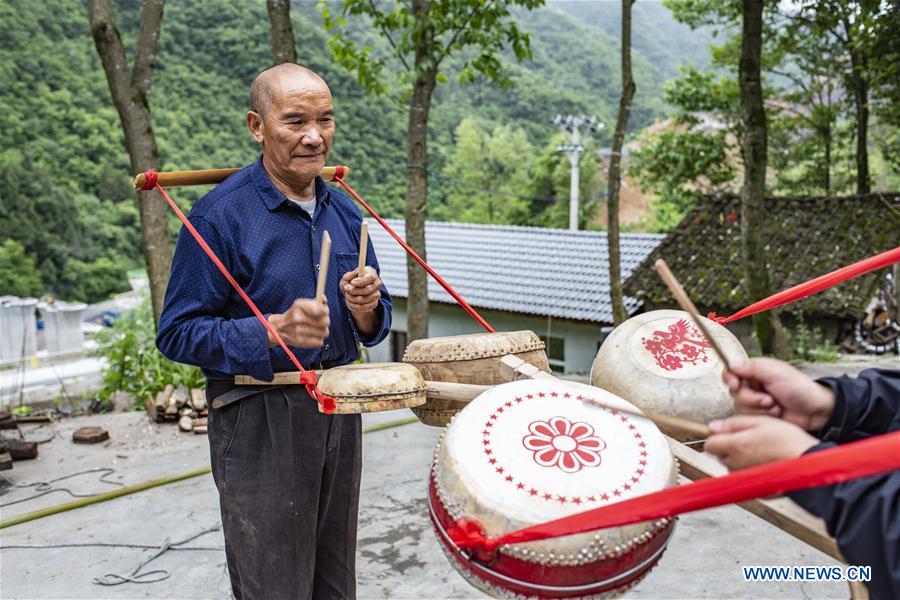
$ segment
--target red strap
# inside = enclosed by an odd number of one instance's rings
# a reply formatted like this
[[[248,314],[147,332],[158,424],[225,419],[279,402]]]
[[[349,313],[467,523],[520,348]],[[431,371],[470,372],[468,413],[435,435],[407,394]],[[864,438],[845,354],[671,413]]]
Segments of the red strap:
[[[751,305],[728,317],[718,317],[713,311],[707,317],[723,325],[730,322],[801,299],[855,277],[900,262],[900,247],[893,249],[863,260],[782,291]]]
[[[369,213],[404,249],[439,285],[475,320],[485,329],[493,334],[495,331],[481,316],[476,310],[472,307],[439,275],[401,238],[393,230],[342,178],[343,173],[338,166],[333,180],[345,188],[350,195],[366,209]]]
[[[324,413],[332,414],[335,407],[333,399],[320,391],[317,387],[317,377],[315,371],[306,371],[278,333],[269,323],[255,304],[235,280],[224,265],[182,212],[158,182],[158,175],[153,169],[145,172],[146,181],[141,190],[146,191],[157,188],[179,219],[219,270],[246,303],[258,319],[277,342],[300,373],[299,382],[305,386],[309,395],[320,404]]]
[[[547,539],[604,528],[622,526],[638,522],[673,517],[680,514],[787,492],[826,485],[900,469],[900,432],[895,432],[786,460],[779,461],[671,488],[508,533],[488,540],[479,524],[469,520],[461,520],[447,532],[459,548],[472,550],[481,555],[489,554],[500,545]]]

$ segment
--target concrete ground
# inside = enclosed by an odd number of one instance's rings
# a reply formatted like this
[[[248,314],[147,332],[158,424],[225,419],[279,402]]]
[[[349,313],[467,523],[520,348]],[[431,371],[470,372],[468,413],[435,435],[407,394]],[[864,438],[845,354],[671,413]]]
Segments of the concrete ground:
[[[205,475],[0,530],[0,598],[230,598],[221,531],[210,532],[152,561],[143,571],[165,569],[171,577],[154,583],[128,583],[108,588],[92,582],[107,573],[127,574],[168,539],[175,543],[219,525],[218,497],[210,475]],[[455,572],[440,551],[426,515],[425,491],[432,450],[441,431],[417,423],[365,434],[358,556],[358,593],[360,598],[484,598]],[[840,583],[744,583],[741,565],[834,565],[836,561],[739,508],[732,506],[682,516],[660,565],[628,595],[637,598],[847,598],[848,586]],[[143,413],[130,412],[63,419],[49,426],[22,428],[36,438],[54,436],[40,447],[39,459],[15,462],[15,468],[0,475],[15,486],[51,480],[90,469],[111,468],[105,480],[130,485],[208,466],[207,437],[178,431],[174,424],[150,424]],[[35,487],[14,487],[0,483],[0,516],[4,519],[73,500],[66,492],[56,491],[24,502],[14,503],[40,492]],[[63,486],[78,494],[96,494],[118,487],[99,480],[103,473],[94,471],[51,483],[54,488]],[[70,439],[74,429],[89,424],[108,428],[111,440],[95,446],[74,445]],[[366,425],[408,417],[409,411],[364,415]],[[868,364],[828,367],[828,371],[858,370]],[[882,365],[897,368],[895,357]]]

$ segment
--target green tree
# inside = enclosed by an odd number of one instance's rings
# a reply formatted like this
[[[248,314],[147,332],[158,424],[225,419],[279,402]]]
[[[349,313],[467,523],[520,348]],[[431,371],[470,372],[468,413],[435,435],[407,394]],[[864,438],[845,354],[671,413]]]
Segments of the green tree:
[[[105,72],[111,96],[119,114],[133,174],[150,169],[159,169],[161,163],[152,122],[149,100],[159,42],[164,0],[143,0],[133,68],[130,69],[116,21],[112,0],[88,0],[88,13],[93,38]],[[171,245],[167,225],[167,209],[158,191],[138,192],[144,253],[155,320],[159,321],[171,266]]]
[[[625,133],[636,88],[633,78],[631,63],[631,13],[634,0],[622,0],[622,89],[608,172],[608,205],[607,218],[610,289],[610,294],[615,326],[626,320],[628,316],[625,308],[621,277],[621,264],[619,242],[620,231],[619,222],[619,194],[621,183],[621,162]]]
[[[628,171],[629,175],[635,178],[643,189],[652,191],[655,195],[649,226],[654,231],[668,231],[675,227],[694,205],[701,195],[727,189],[736,176],[736,170],[731,161],[725,131],[705,132],[699,129],[699,120],[686,116],[673,126],[650,137],[636,150],[631,153]]]
[[[530,178],[534,151],[524,131],[501,125],[491,130],[472,118],[465,118],[456,129],[456,140],[451,157],[444,171],[450,185],[445,206],[439,207],[435,213],[435,217],[455,221],[481,223],[512,224],[526,225],[529,214],[529,202],[519,194],[527,188]]]
[[[407,135],[407,187],[405,213],[406,241],[424,260],[426,256],[425,229],[428,176],[428,122],[433,93],[441,77],[442,64],[452,55],[461,56],[460,80],[473,81],[479,73],[495,81],[504,81],[499,55],[504,48],[510,47],[520,61],[530,56],[530,39],[511,18],[510,10],[514,5],[532,9],[542,4],[542,0],[500,0],[488,3],[477,0],[404,0],[391,4],[378,5],[370,0],[342,0],[342,15],[365,18],[389,41],[393,58],[399,66],[402,82],[411,86]],[[371,89],[382,91],[386,88],[380,79],[384,62],[372,56],[370,47],[357,45],[343,29],[344,17],[334,18],[327,7],[321,5],[326,26],[335,33],[328,44],[336,58],[346,67],[356,72],[359,81]],[[412,259],[408,259],[407,329],[409,341],[428,337],[428,304],[426,275]]]
[[[530,185],[526,188],[527,194],[532,199],[527,224],[534,226],[554,228],[568,228],[569,219],[570,161],[558,151],[557,147],[570,141],[565,134],[557,133],[539,153],[532,170]],[[587,229],[595,217],[605,196],[601,196],[602,186],[597,160],[597,148],[593,138],[584,142],[585,150],[579,165],[579,212],[579,229]]]
[[[27,255],[22,245],[11,239],[6,239],[0,247],[0,295],[12,295],[22,297],[40,297],[43,292],[43,285],[33,257]]]
[[[744,0],[743,6],[740,67],[739,77],[743,130],[741,142],[744,166],[744,182],[742,190],[741,227],[741,245],[745,284],[750,300],[755,302],[772,294],[772,288],[765,255],[766,240],[763,235],[762,225],[766,218],[765,205],[768,134],[761,81],[763,20],[764,0]],[[754,331],[763,352],[768,353],[775,351],[784,357],[788,354],[780,325],[774,313],[764,311],[753,315]]]

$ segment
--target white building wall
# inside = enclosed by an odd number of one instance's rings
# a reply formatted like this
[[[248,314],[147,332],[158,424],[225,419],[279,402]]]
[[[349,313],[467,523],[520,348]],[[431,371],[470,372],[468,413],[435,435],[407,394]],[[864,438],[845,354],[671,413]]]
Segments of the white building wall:
[[[549,335],[563,339],[565,360],[562,372],[568,374],[588,374],[595,358],[602,333],[601,325],[596,323],[579,322],[533,317],[483,309],[479,309],[479,313],[498,331],[532,330],[539,336]],[[436,337],[477,333],[485,331],[461,307],[442,304],[430,303],[429,337]],[[393,298],[392,331],[406,331],[406,306],[405,299]],[[369,361],[374,362],[391,362],[391,335],[376,347],[369,349]]]

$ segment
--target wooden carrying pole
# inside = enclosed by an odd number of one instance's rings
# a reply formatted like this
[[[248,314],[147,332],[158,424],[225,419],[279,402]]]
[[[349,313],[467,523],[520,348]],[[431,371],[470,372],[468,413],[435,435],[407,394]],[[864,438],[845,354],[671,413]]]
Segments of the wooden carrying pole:
[[[164,187],[170,187],[218,184],[240,169],[236,168],[226,168],[222,169],[216,169],[162,172],[158,172],[158,183]],[[321,176],[327,181],[332,181],[338,168],[334,166],[327,166],[322,169]],[[138,190],[142,189],[147,181],[144,173],[140,173],[134,178],[133,187]],[[349,167],[341,167],[343,171],[341,177],[345,178],[350,172]]]

